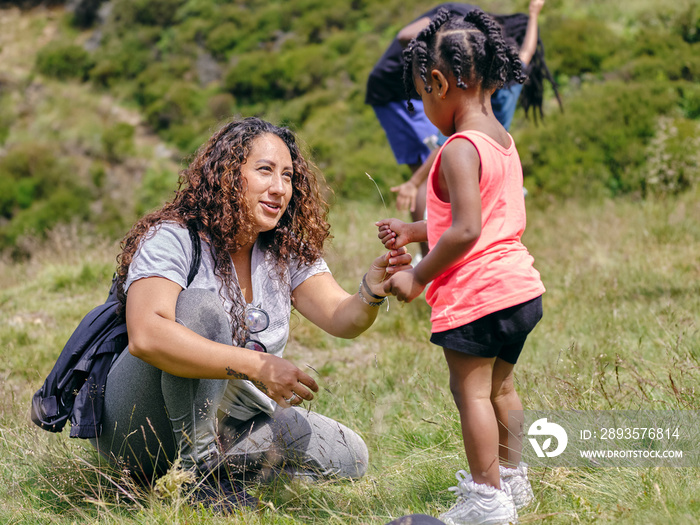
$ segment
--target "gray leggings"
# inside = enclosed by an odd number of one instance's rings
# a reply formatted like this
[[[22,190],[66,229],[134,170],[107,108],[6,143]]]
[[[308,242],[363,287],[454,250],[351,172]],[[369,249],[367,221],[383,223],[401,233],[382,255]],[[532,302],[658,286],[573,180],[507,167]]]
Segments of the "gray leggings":
[[[164,473],[179,455],[184,468],[212,466],[223,460],[240,476],[266,478],[280,471],[308,477],[361,477],[367,470],[368,452],[365,443],[356,433],[332,419],[301,408],[277,409],[272,416],[263,413],[244,422],[228,417],[219,422],[217,414],[228,380],[191,379],[173,376],[133,356],[126,349],[112,365],[107,379],[101,437],[91,441],[101,454],[129,469],[134,475],[146,481]],[[231,345],[230,327],[218,295],[207,290],[189,289],[181,291],[176,308],[176,320],[207,339]]]

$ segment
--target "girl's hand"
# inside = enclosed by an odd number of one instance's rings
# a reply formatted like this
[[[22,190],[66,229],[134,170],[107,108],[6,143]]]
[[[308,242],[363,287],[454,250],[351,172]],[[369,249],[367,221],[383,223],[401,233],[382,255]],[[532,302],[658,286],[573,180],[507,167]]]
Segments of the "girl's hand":
[[[384,292],[396,296],[399,301],[405,302],[409,303],[423,292],[425,286],[418,283],[415,278],[415,269],[398,272],[385,282],[384,287]]]
[[[251,380],[255,385],[268,396],[283,407],[295,406],[301,404],[304,400],[311,401],[314,397],[313,392],[318,392],[319,387],[313,378],[285,359],[269,354],[265,354],[266,359],[259,380]]]
[[[397,249],[405,246],[411,242],[413,242],[410,235],[410,229],[408,224],[398,219],[392,218],[379,221],[375,224],[378,228],[378,237],[387,249]]]
[[[366,275],[365,280],[370,292],[378,296],[384,296],[388,294],[384,290],[384,282],[392,275],[401,271],[412,269],[411,262],[412,257],[407,251],[405,246],[396,250],[392,250],[375,259]]]

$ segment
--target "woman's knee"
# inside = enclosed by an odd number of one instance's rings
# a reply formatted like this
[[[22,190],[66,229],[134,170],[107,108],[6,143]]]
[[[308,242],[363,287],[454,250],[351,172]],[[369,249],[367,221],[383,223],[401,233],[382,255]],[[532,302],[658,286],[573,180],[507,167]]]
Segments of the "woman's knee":
[[[201,289],[185,289],[180,292],[176,305],[176,321],[202,336],[210,340],[226,344],[231,344],[231,329],[228,318],[217,293],[209,290]]]
[[[343,478],[360,478],[366,474],[369,460],[369,453],[365,441],[354,431],[342,424],[332,419],[316,413],[292,409],[284,411],[288,413],[294,411],[297,418],[301,417],[305,420],[303,424],[297,424],[297,431],[293,432],[294,438],[294,447],[302,460],[302,464],[317,475],[324,478],[338,477]]]

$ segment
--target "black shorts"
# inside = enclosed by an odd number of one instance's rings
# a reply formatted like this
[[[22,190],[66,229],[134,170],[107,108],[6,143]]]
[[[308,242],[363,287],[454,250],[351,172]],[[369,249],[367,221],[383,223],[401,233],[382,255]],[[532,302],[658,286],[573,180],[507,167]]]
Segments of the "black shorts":
[[[515,364],[522,350],[527,337],[542,317],[542,298],[540,296],[527,302],[492,313],[463,326],[441,332],[433,333],[430,341],[438,346],[470,355],[489,358],[498,357],[511,364]]]

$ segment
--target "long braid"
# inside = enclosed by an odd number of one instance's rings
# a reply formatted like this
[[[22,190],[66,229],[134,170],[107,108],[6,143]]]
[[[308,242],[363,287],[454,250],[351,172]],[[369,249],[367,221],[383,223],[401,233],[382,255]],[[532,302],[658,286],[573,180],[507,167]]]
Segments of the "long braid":
[[[551,74],[544,60],[544,47],[541,41],[538,42],[537,51],[534,55],[529,65],[527,79],[523,85],[523,89],[519,100],[524,110],[527,118],[529,109],[532,107],[534,120],[537,124],[537,113],[539,113],[540,118],[544,118],[543,109],[544,81],[545,79],[549,81],[553,89],[557,101],[561,111],[563,112],[563,104],[556,83]]]
[[[544,46],[538,34],[538,41],[536,50],[530,62],[526,68],[526,77],[519,101],[528,117],[530,107],[532,108],[535,122],[537,122],[537,113],[543,119],[543,112],[542,105],[544,93],[544,81],[549,80],[560,108],[563,112],[563,107],[558,87],[545,62]],[[505,39],[514,43],[519,49],[522,45],[526,32],[529,19],[529,15],[522,13],[517,13],[510,15],[492,15],[498,24],[502,26]]]

